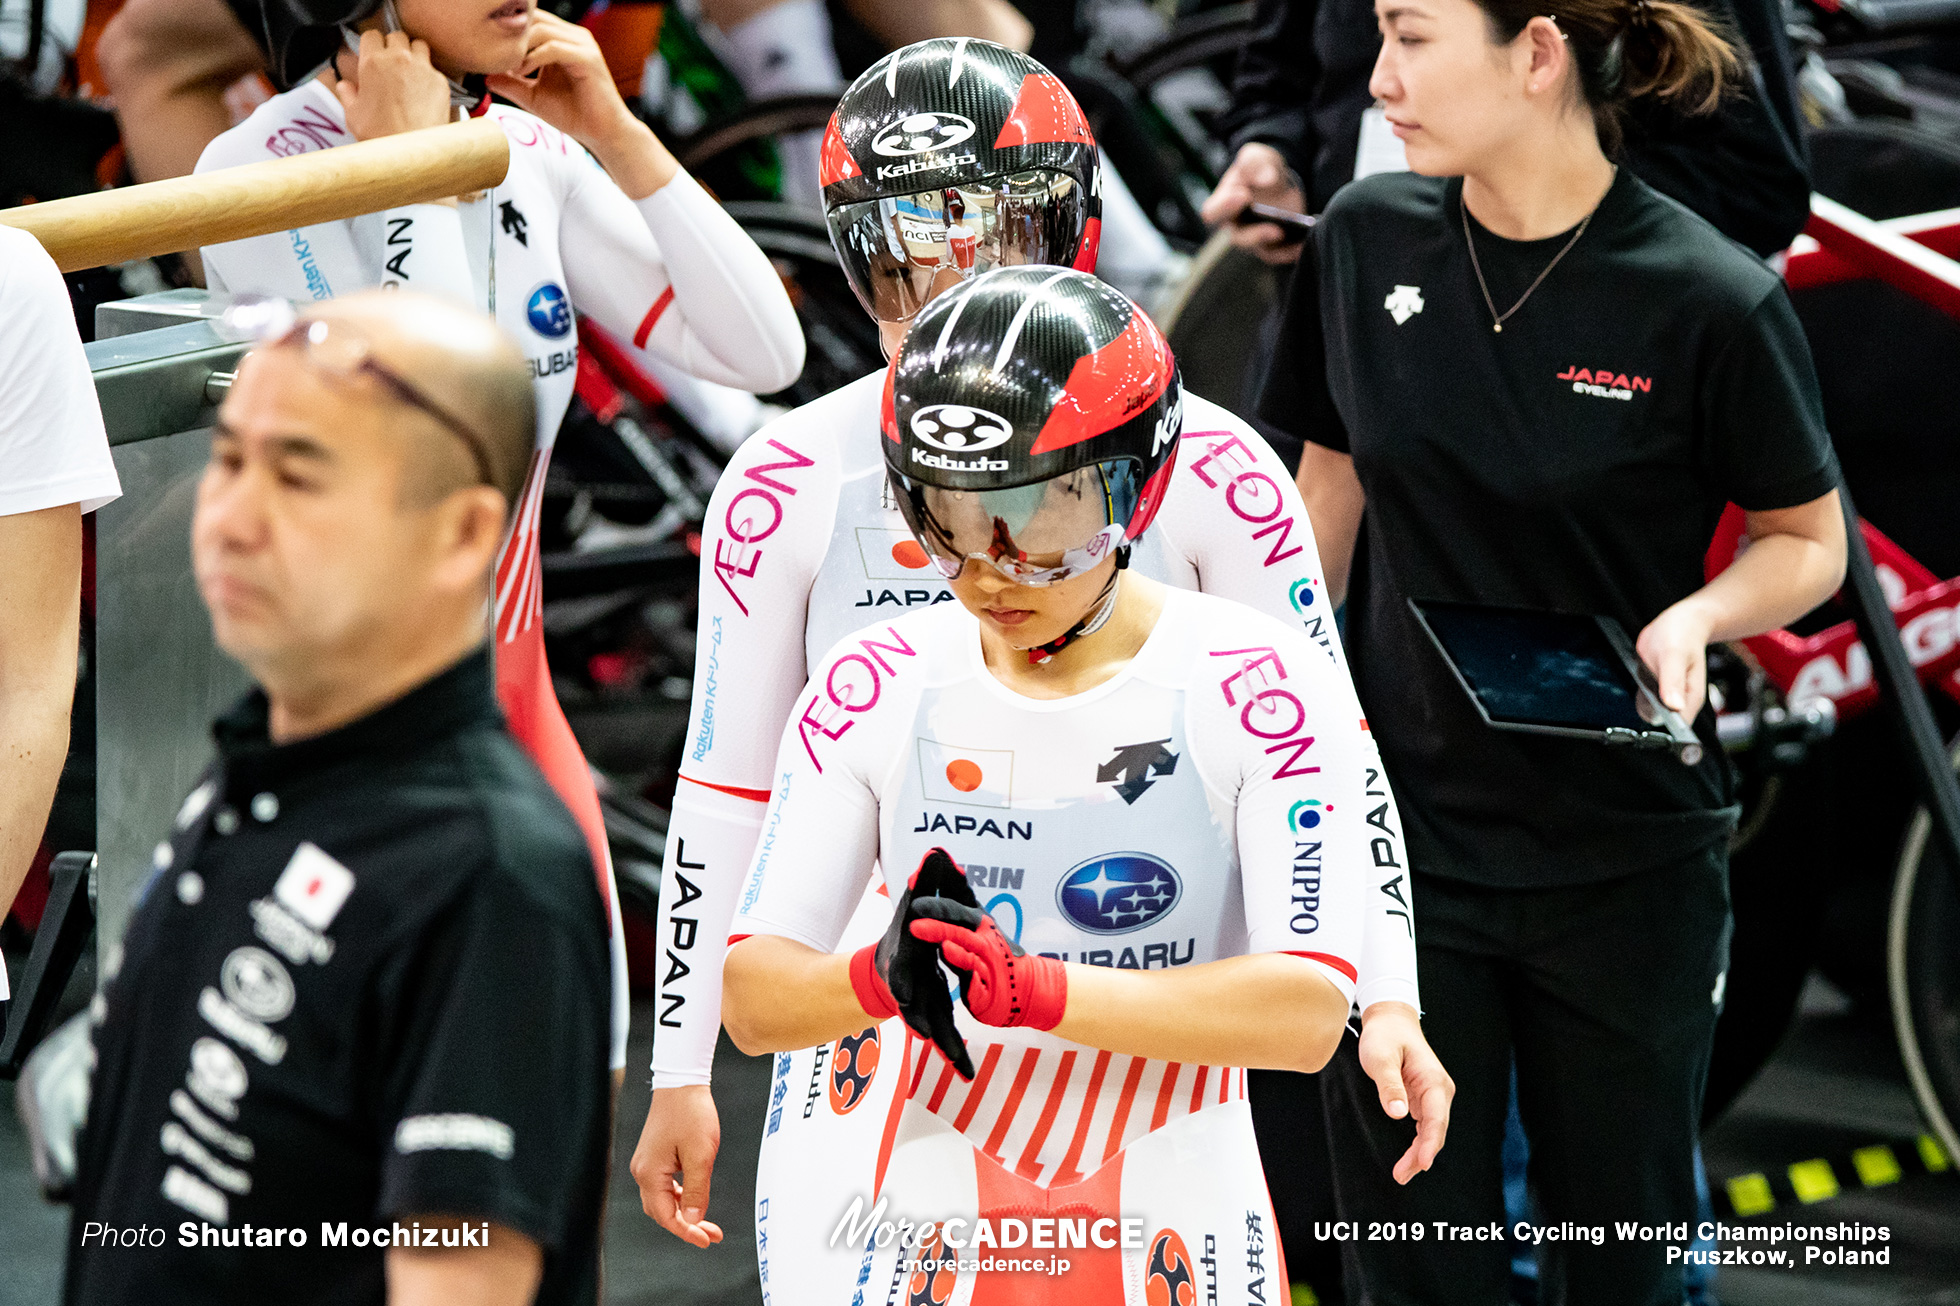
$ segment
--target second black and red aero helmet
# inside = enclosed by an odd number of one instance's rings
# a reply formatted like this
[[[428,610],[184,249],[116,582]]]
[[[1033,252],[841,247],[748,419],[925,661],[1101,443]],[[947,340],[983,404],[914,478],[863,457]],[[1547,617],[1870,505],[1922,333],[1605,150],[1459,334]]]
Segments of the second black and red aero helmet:
[[[970,38],[933,38],[891,52],[860,76],[844,94],[823,137],[820,164],[823,200],[833,244],[860,301],[879,321],[906,322],[936,293],[999,265],[1048,264],[1094,270],[1100,236],[1101,204],[1099,155],[1088,124],[1070,91],[1044,66],[1009,47]]]
[[[908,525],[944,575],[957,576],[969,558],[985,560],[1021,584],[1049,584],[1090,569],[1140,537],[1160,508],[1174,466],[1182,424],[1181,380],[1171,350],[1151,318],[1121,293],[1088,274],[1047,266],[996,269],[933,301],[917,316],[887,371],[881,441],[893,490]]]

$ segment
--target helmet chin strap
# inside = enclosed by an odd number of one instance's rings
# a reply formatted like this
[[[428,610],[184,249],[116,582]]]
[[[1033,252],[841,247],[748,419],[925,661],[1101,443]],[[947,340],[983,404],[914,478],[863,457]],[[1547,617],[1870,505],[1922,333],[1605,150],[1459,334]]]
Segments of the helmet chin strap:
[[[460,79],[445,75],[449,85],[451,108],[461,107],[472,112],[485,100],[486,92],[481,84],[482,79],[473,75]],[[389,34],[403,30],[394,0],[382,0],[380,11],[383,19],[383,30]],[[341,29],[344,43],[349,49],[358,52],[360,33],[350,25],[343,25]],[[473,89],[469,84],[472,80],[478,83]]]
[[[1115,569],[1091,607],[1090,613],[1052,641],[1025,650],[1031,665],[1045,664],[1062,648],[1081,637],[1094,633],[1104,626],[1113,613],[1118,595],[1120,574],[1129,566],[1130,546],[1126,544],[1118,547],[1115,556]]]

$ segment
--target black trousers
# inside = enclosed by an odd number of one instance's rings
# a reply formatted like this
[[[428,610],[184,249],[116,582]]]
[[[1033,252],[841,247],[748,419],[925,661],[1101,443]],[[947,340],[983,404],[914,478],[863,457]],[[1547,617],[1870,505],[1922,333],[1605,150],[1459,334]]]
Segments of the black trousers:
[[[1548,1240],[1541,1245],[1541,1302],[1554,1306],[1680,1306],[1681,1267],[1666,1265],[1663,1242],[1619,1239],[1614,1224],[1695,1221],[1692,1159],[1730,929],[1726,849],[1719,847],[1682,864],[1595,884],[1545,889],[1495,889],[1433,876],[1415,875],[1417,938],[1426,1035],[1458,1086],[1447,1143],[1432,1170],[1399,1187],[1389,1173],[1415,1131],[1383,1114],[1375,1086],[1360,1070],[1352,1033],[1321,1076],[1341,1218],[1361,1222],[1361,1237],[1342,1246],[1349,1306],[1505,1306],[1510,1245],[1438,1236],[1438,1226],[1504,1225],[1500,1156],[1514,1060],[1522,1121],[1530,1144],[1529,1176],[1540,1224],[1604,1228],[1604,1241]],[[1374,1221],[1424,1224],[1422,1241],[1373,1241],[1365,1236]]]

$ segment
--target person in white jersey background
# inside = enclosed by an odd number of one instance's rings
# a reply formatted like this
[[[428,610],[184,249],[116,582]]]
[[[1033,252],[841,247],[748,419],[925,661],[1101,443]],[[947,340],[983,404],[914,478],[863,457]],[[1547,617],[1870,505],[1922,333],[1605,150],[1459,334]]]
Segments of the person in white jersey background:
[[[783,731],[765,826],[730,929],[723,1018],[744,1052],[779,1052],[846,1037],[902,1010],[917,1036],[883,1049],[899,1074],[872,1168],[820,1166],[802,1176],[826,1236],[853,1207],[944,1229],[923,1239],[956,1264],[917,1268],[902,1240],[861,1227],[840,1237],[872,1299],[911,1274],[911,1298],[1124,1303],[1185,1299],[1207,1273],[1221,1301],[1280,1291],[1285,1279],[1243,1084],[1246,1066],[1316,1071],[1337,1048],[1355,989],[1373,875],[1369,794],[1376,763],[1344,672],[1297,627],[1228,600],[1170,587],[1128,569],[1131,551],[1169,498],[1180,448],[1180,387],[1172,352],[1141,308],[1084,272],[1033,266],[996,270],[942,297],[917,316],[887,374],[882,462],[914,539],[958,600],[879,622],[841,640],[823,657]],[[974,817],[1023,827],[1028,865],[1012,912],[981,909],[964,877],[934,869],[980,846],[919,819],[951,791]],[[1066,1271],[1009,1276],[965,1263],[1015,1246],[1007,1219],[1081,1223],[1046,1246],[1069,1263]],[[890,892],[886,936],[846,956],[837,952],[874,863]],[[769,1273],[784,1288],[811,1283],[805,1241],[789,1247],[770,1229]],[[1133,790],[1109,783],[1103,766],[1112,753],[1139,757]],[[963,983],[957,1012],[942,980],[917,944],[933,945]]]
[[[704,524],[694,699],[669,837],[659,927],[662,949],[651,1107],[631,1165],[649,1216],[702,1247],[721,1236],[705,1213],[721,1127],[708,1084],[721,1014],[721,955],[741,880],[761,828],[777,741],[799,689],[830,645],[866,623],[954,597],[908,529],[887,489],[878,431],[883,375],[875,372],[764,427],[738,452],[717,489]],[[931,40],[899,50],[871,68],[845,95],[827,133],[827,194],[834,245],[889,349],[927,300],[998,264],[1095,265],[1098,156],[1078,107],[1056,78],[1027,57],[981,41]],[[1172,584],[1234,598],[1302,628],[1333,666],[1344,667],[1303,506],[1282,462],[1244,421],[1188,392],[1181,397],[1185,448],[1157,526],[1134,546],[1132,569]],[[810,1167],[875,1157],[884,1105],[893,1100],[896,1060],[882,1049],[901,1028],[896,1024],[777,1059],[758,1175],[758,1206],[774,1218],[807,1198],[800,1178]],[[1385,1110],[1418,1117],[1421,1134],[1396,1171],[1403,1180],[1430,1163],[1445,1136],[1452,1085],[1420,1033],[1407,889],[1397,857],[1384,851],[1358,993],[1364,1015],[1361,1062],[1379,1082]],[[1005,913],[1026,869],[1024,827],[960,805],[966,795],[947,780],[922,818],[937,834],[971,834],[963,860],[984,902]],[[1140,797],[1163,760],[1139,738],[1139,749],[1098,758],[1111,786]],[[872,891],[849,937],[876,935],[890,910]]]
[[[588,769],[557,702],[544,656],[537,528],[546,461],[572,394],[577,361],[576,310],[647,353],[711,382],[766,393],[790,384],[802,367],[804,344],[792,307],[768,259],[623,103],[590,32],[535,9],[525,0],[348,0],[343,16],[350,44],[329,66],[264,105],[205,149],[198,171],[321,149],[442,123],[463,112],[497,120],[512,144],[509,174],[489,192],[207,247],[202,252],[210,286],[216,292],[272,294],[303,302],[376,285],[403,285],[451,296],[491,314],[529,356],[538,414],[538,449],[497,568],[495,657],[500,701],[515,733],[578,818],[602,870],[602,887],[614,917],[615,1067],[623,1067],[627,1019],[623,944],[599,804]],[[520,107],[491,102],[491,90]]]

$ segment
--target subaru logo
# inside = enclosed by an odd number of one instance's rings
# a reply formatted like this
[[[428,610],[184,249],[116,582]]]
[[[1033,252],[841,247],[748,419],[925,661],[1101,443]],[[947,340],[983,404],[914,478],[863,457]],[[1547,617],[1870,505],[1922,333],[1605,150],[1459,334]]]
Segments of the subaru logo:
[[[909,424],[912,435],[927,445],[942,451],[964,453],[991,449],[1006,442],[1013,434],[1012,426],[1006,419],[986,410],[966,406],[941,404],[922,408],[911,416]]]
[[[527,317],[532,328],[547,338],[558,339],[568,334],[572,326],[571,306],[563,290],[556,283],[546,282],[535,289],[528,298],[526,307]]]
[[[976,126],[972,121],[958,114],[934,111],[913,114],[889,125],[880,131],[872,142],[873,152],[886,157],[903,157],[952,148],[975,134]]]
[[[1179,877],[1169,865],[1152,856],[1135,852],[1114,854],[1082,863],[1064,876],[1057,890],[1057,902],[1064,916],[1082,928],[1096,934],[1122,934],[1146,927],[1168,914],[1182,892]]]

